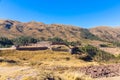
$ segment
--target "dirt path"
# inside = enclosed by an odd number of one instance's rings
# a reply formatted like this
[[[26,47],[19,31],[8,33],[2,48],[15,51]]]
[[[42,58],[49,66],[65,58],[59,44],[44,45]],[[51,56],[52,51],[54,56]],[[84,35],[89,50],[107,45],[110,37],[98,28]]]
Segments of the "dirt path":
[[[82,70],[86,72],[86,74],[90,75],[94,78],[96,78],[93,80],[120,80],[120,64],[113,64],[115,65],[110,65],[104,66],[106,65],[98,66],[91,66],[82,68]],[[30,67],[24,66],[11,66],[13,67],[0,66],[0,80],[23,80],[23,78],[27,77],[25,76],[29,76],[36,77],[38,74],[38,70]],[[105,78],[106,77],[108,78]]]
[[[22,71],[23,69],[23,71],[31,68],[27,67],[23,67],[15,66],[13,67],[0,67],[0,74],[4,74],[9,75],[12,73],[19,72],[17,71]]]
[[[26,76],[36,76],[37,74],[36,70],[32,68],[28,67],[17,66],[9,67],[1,67],[0,65],[0,80],[22,80],[22,78],[24,78]]]

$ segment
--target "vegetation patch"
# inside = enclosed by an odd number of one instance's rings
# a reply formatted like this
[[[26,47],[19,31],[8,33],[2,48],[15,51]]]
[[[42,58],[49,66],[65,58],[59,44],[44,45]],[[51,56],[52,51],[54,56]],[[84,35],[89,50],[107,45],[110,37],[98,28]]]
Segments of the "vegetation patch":
[[[81,32],[81,34],[80,34],[82,38],[86,39],[95,40],[102,40],[93,34],[87,29],[82,29]]]
[[[24,45],[22,46],[27,45],[31,43],[37,43],[37,39],[33,38],[34,37],[25,36],[22,36],[18,37],[12,40],[15,45]]]
[[[86,52],[86,56],[85,56],[81,59],[84,59],[88,61],[94,60],[95,61],[100,62],[104,62],[108,61],[113,60],[116,58],[114,55],[101,50],[100,50],[97,48],[90,45],[86,45],[88,46],[85,46],[81,48],[82,50],[82,52],[83,50],[85,54]]]
[[[112,42],[114,46],[119,47],[120,47],[120,42]]]
[[[12,46],[13,44],[11,40],[7,38],[3,37],[1,37],[0,40],[0,48],[6,48]]]

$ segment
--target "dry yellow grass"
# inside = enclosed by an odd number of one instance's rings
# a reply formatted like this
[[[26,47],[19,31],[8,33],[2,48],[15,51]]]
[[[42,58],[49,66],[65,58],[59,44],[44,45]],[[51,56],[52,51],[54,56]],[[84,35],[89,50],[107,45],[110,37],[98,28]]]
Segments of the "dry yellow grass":
[[[38,64],[38,63],[41,64],[39,63],[43,64],[54,65],[58,65],[70,67],[74,66],[77,67],[83,66],[94,65],[99,65],[95,62],[86,62],[82,60],[76,58],[76,55],[71,55],[70,53],[64,52],[55,52],[50,50],[40,51],[19,51],[12,50],[8,51],[1,51],[0,56],[5,59],[14,60],[18,62],[18,63],[22,63],[22,66],[24,62],[25,63],[27,64],[27,62],[33,64],[31,63]]]
[[[21,80],[43,80],[51,75],[48,74],[52,74],[53,77],[57,79],[54,80],[59,80],[60,77],[61,79],[62,80],[91,80],[91,78],[90,77],[80,73],[74,72],[74,73],[69,70],[76,67],[81,67],[91,65],[98,65],[98,63],[94,62],[86,62],[81,60],[75,57],[78,57],[76,56],[66,52],[56,52],[48,50],[42,51],[22,51],[10,50],[8,51],[0,51],[0,59],[2,59],[6,61],[6,62],[2,61],[4,62],[0,62],[0,68],[1,68],[8,71],[8,73],[4,71],[5,72],[5,74],[1,74],[4,72],[1,70],[0,71],[0,75],[1,75],[0,79],[3,80],[5,80],[2,78],[6,78],[6,80],[9,76],[12,79],[17,79],[15,78],[20,77],[20,79]],[[12,60],[17,62],[14,63],[8,62],[7,61]],[[13,73],[12,74],[12,75],[9,74]],[[12,69],[12,73],[11,71]],[[66,74],[67,72],[67,76]],[[19,76],[23,76],[21,77]]]

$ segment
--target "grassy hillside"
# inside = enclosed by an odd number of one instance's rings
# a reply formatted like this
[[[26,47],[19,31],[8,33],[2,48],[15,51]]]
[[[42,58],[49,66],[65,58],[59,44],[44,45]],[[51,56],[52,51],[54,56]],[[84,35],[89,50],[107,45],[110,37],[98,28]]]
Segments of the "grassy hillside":
[[[119,27],[115,28],[103,26],[98,27],[89,29],[86,29],[74,26],[61,24],[46,24],[39,22],[31,21],[33,22],[27,22],[25,23],[17,21],[9,20],[0,20],[0,37],[4,37],[13,38],[20,36],[26,35],[27,36],[33,36],[31,37],[46,39],[54,37],[59,37],[63,39],[65,39],[71,41],[78,41],[84,39],[99,40],[108,41],[117,42],[115,41],[120,41],[120,29]]]
[[[59,37],[63,39],[65,39],[69,41],[78,41],[82,39],[97,39],[97,37],[96,37],[86,29],[85,29],[78,27],[69,25],[55,24],[46,24],[38,22],[33,22],[35,21],[31,22],[24,23],[20,22],[11,20],[0,20],[0,36],[4,37],[13,38],[20,36],[26,35],[27,36],[33,36],[31,37],[46,39],[54,37]]]
[[[101,27],[92,28],[89,30],[91,33],[97,36],[101,39],[107,41],[116,42],[120,41],[120,28],[119,27],[113,28],[112,27],[100,26]]]

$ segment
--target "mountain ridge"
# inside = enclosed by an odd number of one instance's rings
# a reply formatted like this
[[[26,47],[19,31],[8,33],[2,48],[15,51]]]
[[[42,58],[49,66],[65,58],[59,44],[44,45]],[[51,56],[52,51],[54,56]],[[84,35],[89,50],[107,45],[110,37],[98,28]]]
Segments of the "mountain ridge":
[[[4,37],[13,38],[20,36],[31,36],[37,38],[45,38],[45,39],[54,37],[58,37],[71,41],[77,41],[83,39],[91,39],[89,38],[93,37],[93,39],[97,38],[97,37],[101,39],[101,40],[110,41],[120,41],[120,27],[114,27],[116,28],[105,26],[100,26],[88,29],[83,28],[76,26],[60,24],[44,24],[46,23],[32,21],[28,22],[22,22],[14,20],[0,20],[0,37]]]
[[[13,38],[19,36],[25,35],[27,36],[31,36],[35,37],[36,36],[37,38],[44,37],[46,38],[51,37],[59,37],[69,39],[74,40],[78,39],[77,40],[81,37],[79,37],[81,28],[77,27],[70,26],[70,25],[54,24],[46,24],[39,22],[32,22],[34,21],[30,22],[24,23],[16,21],[8,20],[0,20],[0,30],[1,34],[0,36],[5,37]],[[69,34],[71,35],[66,35]],[[76,32],[77,30],[77,34]]]

